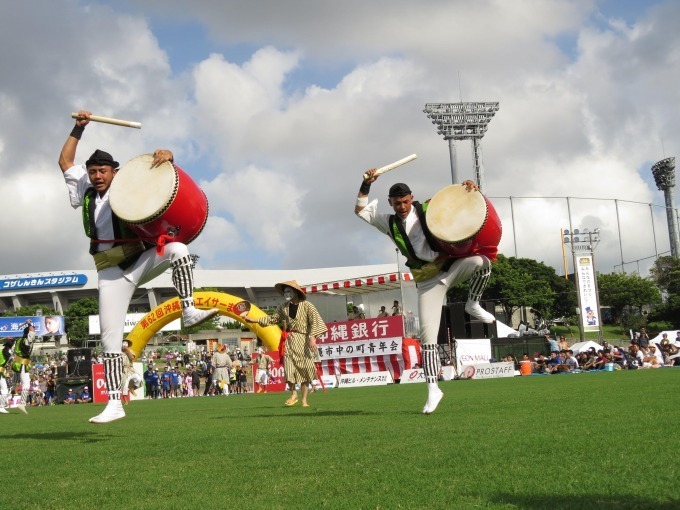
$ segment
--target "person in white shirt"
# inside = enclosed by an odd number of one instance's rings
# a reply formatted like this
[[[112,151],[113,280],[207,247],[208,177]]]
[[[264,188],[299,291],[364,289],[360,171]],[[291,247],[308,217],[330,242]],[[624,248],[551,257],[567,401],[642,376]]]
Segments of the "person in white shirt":
[[[393,316],[397,316],[402,315],[402,311],[400,305],[399,306],[399,301],[395,300],[391,309],[392,313],[390,314]]]
[[[108,403],[103,412],[88,421],[92,423],[106,423],[123,418],[125,414],[121,401],[121,395],[124,369],[122,347],[125,319],[130,301],[137,286],[147,282],[171,268],[173,282],[181,302],[185,329],[195,326],[215,316],[219,310],[199,310],[194,306],[193,291],[193,269],[194,261],[185,244],[177,242],[166,243],[162,255],[155,248],[144,243],[113,213],[109,201],[109,190],[120,165],[110,154],[97,149],[84,164],[76,165],[75,160],[77,146],[92,113],[81,110],[75,126],[63,146],[59,158],[59,165],[64,177],[73,209],[83,207],[82,219],[86,234],[90,239],[90,252],[94,258],[98,273],[99,310],[105,378],[108,396]],[[154,154],[153,167],[173,161],[173,153],[167,150],[156,150]]]
[[[570,350],[566,350],[566,357],[563,364],[568,366],[570,371],[575,370],[579,368],[579,364],[577,360],[574,356],[573,351],[569,349]]]
[[[648,349],[648,354],[651,364],[657,366],[663,366],[664,364],[663,354],[656,344],[651,343]]]
[[[367,172],[358,194],[354,213],[381,232],[389,236],[405,257],[417,284],[418,300],[418,313],[420,320],[420,337],[423,359],[423,367],[428,388],[428,398],[423,410],[424,415],[433,413],[444,396],[437,383],[441,363],[437,349],[437,339],[441,317],[441,309],[449,289],[456,284],[469,281],[469,292],[465,312],[487,324],[496,320],[480,306],[479,301],[488,281],[491,271],[491,262],[485,255],[476,255],[457,258],[441,253],[428,242],[429,231],[425,222],[425,207],[414,200],[410,188],[405,183],[397,183],[389,189],[388,202],[395,214],[381,214],[377,212],[378,201],[367,202],[370,186],[378,177],[374,168]],[[479,188],[470,180],[463,183],[469,193]]]

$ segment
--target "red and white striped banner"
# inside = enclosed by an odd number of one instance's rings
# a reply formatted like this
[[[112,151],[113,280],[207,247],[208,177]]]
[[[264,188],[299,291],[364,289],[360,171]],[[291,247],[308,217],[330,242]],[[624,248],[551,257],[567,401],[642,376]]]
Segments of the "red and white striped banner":
[[[321,361],[321,368],[323,375],[329,376],[336,375],[360,373],[368,373],[384,371],[388,371],[392,372],[394,379],[399,379],[402,370],[412,368],[417,364],[421,365],[420,356],[420,343],[410,338],[405,338],[401,340],[401,352],[393,354],[379,355],[372,356],[327,358]]]
[[[344,374],[371,373],[388,371],[392,373],[394,379],[399,379],[403,370],[413,368],[416,364],[422,365],[421,358],[420,343],[412,338],[404,338],[402,316],[386,317],[327,323],[328,332],[321,336],[317,342],[320,362],[318,365],[322,376],[338,376]],[[276,362],[270,370],[272,377],[276,377],[279,387],[270,382],[268,391],[283,391],[285,376],[279,362],[278,352],[272,351],[268,353]]]
[[[356,279],[342,280],[318,284],[302,287],[306,293],[313,293],[345,289],[349,289],[357,287],[363,287],[378,286],[400,282],[399,273],[392,273],[390,274],[380,275],[376,276]],[[411,273],[401,273],[401,281],[411,281],[413,278]]]

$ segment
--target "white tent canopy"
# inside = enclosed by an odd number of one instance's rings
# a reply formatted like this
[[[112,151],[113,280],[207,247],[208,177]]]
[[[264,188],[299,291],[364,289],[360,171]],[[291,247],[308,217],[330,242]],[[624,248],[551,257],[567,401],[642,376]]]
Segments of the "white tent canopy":
[[[403,282],[412,282],[413,279],[411,273],[388,273],[365,277],[311,284],[308,284],[302,288],[307,294],[320,293],[336,294],[348,296],[371,293],[388,290],[399,290]]]
[[[596,351],[603,348],[603,346],[593,341],[586,341],[584,342],[579,342],[572,345],[570,347],[574,354],[577,354],[584,351],[589,350],[592,346]]]
[[[651,339],[650,342],[652,342],[656,344],[660,343],[663,337],[663,334],[666,333],[669,341],[672,343],[675,343],[676,338],[678,330],[670,330],[668,331],[664,331],[660,332],[657,336]]]
[[[509,326],[498,320],[496,321],[497,331],[497,337],[499,338],[514,337],[518,337],[518,332]]]

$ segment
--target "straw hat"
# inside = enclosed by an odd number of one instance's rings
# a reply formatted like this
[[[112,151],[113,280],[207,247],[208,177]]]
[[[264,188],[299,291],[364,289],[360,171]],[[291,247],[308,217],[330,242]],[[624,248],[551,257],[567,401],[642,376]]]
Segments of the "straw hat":
[[[275,288],[282,296],[283,294],[284,287],[289,287],[293,289],[297,292],[298,296],[301,301],[306,299],[306,293],[299,285],[295,280],[293,280],[275,284]]]
[[[220,352],[224,352],[226,350],[226,346],[223,344],[219,343],[216,345],[216,349]]]

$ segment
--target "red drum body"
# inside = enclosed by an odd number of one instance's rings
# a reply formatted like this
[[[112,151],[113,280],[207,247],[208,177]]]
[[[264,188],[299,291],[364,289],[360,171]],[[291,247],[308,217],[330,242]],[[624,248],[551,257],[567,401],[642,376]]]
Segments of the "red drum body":
[[[196,238],[204,228],[208,215],[208,201],[204,193],[186,172],[171,163],[167,162],[155,168],[150,168],[154,157],[150,154],[144,154],[131,160],[121,167],[111,185],[109,198],[112,211],[135,232],[150,242],[155,242],[161,236],[170,236],[169,242],[175,241],[188,244]]]
[[[502,225],[497,213],[487,198],[478,191],[468,191],[464,185],[457,184],[448,186],[437,192],[428,205],[426,213],[426,220],[429,229],[438,242],[442,252],[457,258],[479,254],[484,255],[495,261],[497,257],[498,247],[502,233]]]

